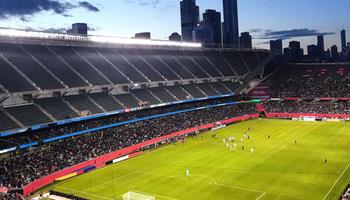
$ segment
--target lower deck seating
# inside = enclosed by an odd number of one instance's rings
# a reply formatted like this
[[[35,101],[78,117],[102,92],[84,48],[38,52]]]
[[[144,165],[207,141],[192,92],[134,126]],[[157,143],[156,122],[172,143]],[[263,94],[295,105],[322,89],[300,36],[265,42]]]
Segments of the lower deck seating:
[[[123,109],[124,107],[114,100],[112,97],[105,93],[93,93],[95,94],[90,94],[90,97],[95,101],[107,111],[113,111]]]
[[[138,90],[132,90],[131,92],[139,99],[145,102],[149,102],[151,104],[157,104],[162,103],[150,93],[147,90],[141,89]]]
[[[240,87],[240,83],[238,82],[233,82],[229,81],[227,82],[223,82],[224,85],[229,89],[234,92]]]
[[[210,96],[216,96],[220,94],[208,84],[198,84],[197,87],[207,95]]]
[[[19,128],[19,126],[10,118],[4,113],[0,110],[0,130],[9,130]]]
[[[187,91],[187,92],[191,94],[192,97],[197,98],[205,97],[206,95],[201,91],[194,85],[183,85],[182,88]]]
[[[122,94],[114,96],[114,97],[122,103],[123,103],[124,106],[128,108],[137,107],[139,106],[139,103],[137,99],[130,94]]]
[[[222,95],[227,94],[233,93],[229,90],[222,84],[224,83],[218,82],[214,83],[209,84]]]
[[[65,97],[65,101],[66,100],[71,104],[79,111],[89,111],[92,113],[90,114],[95,114],[102,113],[103,111],[90,101],[86,96],[81,95],[77,95],[75,96],[71,96]]]
[[[23,125],[28,126],[45,123],[51,122],[50,118],[47,116],[34,105],[27,105],[23,106],[18,106],[5,108],[10,114],[20,121]]]
[[[190,96],[179,86],[173,86],[165,88],[175,96],[178,98],[176,99],[182,100],[189,99],[186,97]]]
[[[63,102],[59,99],[55,98],[47,98],[43,99],[38,99],[34,102],[38,104],[49,113],[57,120],[61,120],[76,117],[78,117],[78,114],[69,107]]]
[[[170,93],[166,91],[166,88],[152,88],[148,90],[151,92],[160,99],[163,101],[161,102],[173,102],[177,101]]]

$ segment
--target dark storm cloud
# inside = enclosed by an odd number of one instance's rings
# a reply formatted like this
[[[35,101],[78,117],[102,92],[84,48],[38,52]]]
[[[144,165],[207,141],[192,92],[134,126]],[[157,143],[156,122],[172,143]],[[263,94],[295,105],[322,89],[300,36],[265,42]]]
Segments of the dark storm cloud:
[[[7,19],[11,17],[19,17],[23,21],[27,21],[29,16],[30,17],[37,13],[44,11],[51,11],[57,14],[67,17],[70,16],[66,13],[72,9],[81,7],[86,9],[90,11],[98,12],[100,10],[91,4],[85,1],[79,2],[78,5],[67,2],[56,0],[0,0],[0,19]]]
[[[290,39],[300,37],[314,36],[321,35],[331,35],[336,33],[330,32],[322,32],[318,30],[303,28],[305,29],[294,29],[277,31],[267,30],[261,30],[259,34],[254,38],[259,39]]]

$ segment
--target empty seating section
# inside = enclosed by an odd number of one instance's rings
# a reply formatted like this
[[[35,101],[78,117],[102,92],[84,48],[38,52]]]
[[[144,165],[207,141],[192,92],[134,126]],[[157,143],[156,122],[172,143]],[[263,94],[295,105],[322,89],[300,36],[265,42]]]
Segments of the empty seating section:
[[[192,97],[197,98],[205,97],[206,95],[202,92],[194,85],[185,85],[181,86],[184,90],[188,92]]]
[[[195,77],[186,69],[171,55],[166,52],[167,51],[161,50],[152,50],[152,52],[162,60],[168,66],[180,76],[184,79],[194,79]]]
[[[51,120],[42,112],[34,105],[24,105],[26,106],[21,106],[9,107],[5,108],[6,110],[7,111],[24,125],[26,126],[30,126],[32,125],[46,123],[51,122]]]
[[[239,82],[212,82],[205,80],[205,83],[185,85],[181,81],[187,83],[190,79],[207,79],[214,78],[218,81],[225,77],[235,77],[245,75],[255,68],[269,56],[268,52],[213,50],[203,49],[197,50],[170,48],[146,48],[106,47],[68,46],[55,44],[51,45],[0,43],[0,94],[8,90],[10,93],[38,91],[39,95],[45,94],[45,96],[34,97],[34,104],[30,105],[9,107],[0,109],[0,130],[6,130],[20,127],[16,122],[28,126],[50,122],[54,120],[61,120],[69,118],[78,117],[82,111],[88,111],[92,114],[97,114],[106,111],[113,111],[127,108],[138,107],[141,102],[147,102],[154,104],[210,96],[234,93],[240,86]],[[301,80],[309,78],[324,80],[328,78],[341,78],[350,76],[350,70],[341,66],[323,69],[322,67],[309,69],[302,67],[292,73],[286,69],[287,75],[281,75],[278,77],[285,79],[297,77]],[[155,89],[151,83],[151,88],[131,90],[128,94],[112,95],[100,92],[83,95],[64,96],[74,91],[81,90],[85,87],[97,86],[112,88],[112,85],[131,87],[137,83],[141,84],[159,81],[170,81]],[[48,91],[38,90],[53,90],[62,89],[63,98],[45,98],[46,94],[52,94]],[[94,91],[102,87],[94,87]],[[171,84],[176,86],[165,86]],[[6,111],[11,115],[6,115]]]
[[[103,113],[102,112],[102,110],[100,109],[85,96],[81,95],[77,95],[73,96],[69,96],[65,97],[65,101],[66,100],[79,111],[81,112],[84,111],[89,111],[93,114]]]
[[[38,86],[42,89],[54,89],[63,88],[63,85],[62,85],[49,73],[42,67],[17,45],[8,44],[0,44],[0,52],[12,63]]]
[[[73,68],[92,84],[95,85],[105,85],[109,84],[99,73],[82,58],[74,52],[74,50],[70,47],[54,46],[56,47],[47,47],[50,48],[57,54],[61,57]]]
[[[196,86],[208,96],[215,96],[220,95],[216,90],[209,86],[211,85],[208,84],[199,84]]]
[[[201,53],[204,55],[202,56],[204,56],[209,59],[209,60],[217,69],[221,71],[221,73],[225,76],[237,76],[231,68],[220,53],[216,52],[209,51],[205,51]]]
[[[165,81],[159,73],[159,72],[154,70],[153,66],[150,65],[143,60],[142,57],[141,57],[135,53],[135,50],[129,49],[130,50],[125,49],[121,49],[117,51],[125,58],[136,68],[151,81]]]
[[[228,81],[230,82],[223,82],[224,85],[232,91],[234,92],[240,87],[240,83],[236,82],[232,82]]]
[[[97,50],[123,73],[128,77],[134,82],[147,82],[147,80],[136,70],[122,57],[116,52],[112,49],[105,49],[99,48]]]
[[[23,49],[24,48],[37,59],[44,65],[62,81],[67,85],[70,87],[81,87],[88,86],[88,84],[63,62],[54,54],[47,48],[45,46],[35,45],[23,45]]]
[[[218,70],[200,53],[196,52],[186,51],[188,52],[184,52],[184,53],[189,55],[199,66],[203,69],[212,77],[222,77],[222,76]]]
[[[127,108],[138,107],[139,105],[139,101],[134,97],[130,94],[121,94],[113,96],[119,101]]]
[[[152,54],[151,50],[138,50],[137,53],[139,55],[144,59],[150,64],[161,74],[168,80],[175,80],[182,79],[177,75],[176,75],[174,71],[173,71],[163,62],[156,56]]]
[[[10,118],[4,113],[0,110],[0,129],[1,131],[5,130],[9,130],[19,128],[19,126]]]
[[[14,92],[31,91],[36,89],[26,80],[18,73],[4,60],[0,58],[0,72],[1,70],[0,77],[0,84],[2,84],[5,88],[11,92]]]
[[[186,55],[182,52],[176,51],[169,51],[182,65],[196,77],[199,78],[208,78],[209,76],[196,64],[192,61],[190,57]]]
[[[151,92],[156,96],[163,102],[174,102],[178,100],[176,99],[175,98],[175,97],[171,95],[167,90],[166,92],[166,88],[162,88],[163,87],[159,88],[152,88],[148,90]]]
[[[126,78],[101,56],[98,53],[95,49],[91,48],[81,48],[75,47],[77,48],[74,48],[77,52],[88,60],[102,73],[111,81],[115,84],[131,83]]]
[[[152,104],[157,104],[162,103],[150,93],[147,90],[143,89],[139,89],[137,90],[132,90],[131,92],[139,99],[144,102],[148,102]]]
[[[117,102],[109,95],[105,93],[95,93],[93,94],[88,95],[96,102],[101,106],[107,111],[113,111],[123,109],[125,108]]]
[[[254,52],[240,52],[241,55],[250,69],[251,70],[252,70],[258,66],[260,64],[256,53]]]
[[[240,56],[237,52],[227,51],[223,52],[222,53],[224,57],[234,69],[238,75],[244,75],[249,72],[246,65],[245,64],[242,60]]]
[[[38,104],[49,113],[57,120],[61,120],[71,118],[77,117],[80,116],[65,103],[59,99],[55,98],[44,98],[42,99],[38,99],[34,102]]]
[[[233,93],[229,90],[222,84],[224,83],[218,82],[216,83],[211,83],[210,85],[218,91],[221,95]]]
[[[172,86],[170,87],[166,87],[167,90],[172,94],[178,98],[176,99],[183,100],[188,99],[187,97],[190,95],[185,92],[187,91],[185,91],[179,86]]]

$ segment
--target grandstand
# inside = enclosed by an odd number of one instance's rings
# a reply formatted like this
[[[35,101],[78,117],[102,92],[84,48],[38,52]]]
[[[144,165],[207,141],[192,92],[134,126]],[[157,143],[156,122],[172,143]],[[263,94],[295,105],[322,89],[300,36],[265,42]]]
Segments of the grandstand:
[[[0,184],[12,192],[20,193],[24,196],[29,196],[49,184],[67,179],[138,155],[160,145],[184,141],[184,137],[193,136],[213,128],[260,117],[302,120],[304,116],[321,121],[333,120],[344,121],[350,119],[350,65],[345,63],[335,64],[291,64],[263,50],[206,49],[195,43],[180,43],[164,41],[138,40],[91,36],[85,37],[30,31],[0,29],[0,171]],[[309,181],[308,166],[301,165],[299,170],[287,160],[272,164],[264,161],[275,156],[289,156],[293,162],[299,158],[283,151],[304,151],[282,143],[294,137],[288,129],[297,126],[281,121],[255,120],[225,129],[219,137],[229,137],[232,132],[251,131],[252,125],[270,133],[257,132],[265,137],[253,136],[258,139],[241,148],[243,152],[239,158],[229,158],[223,154],[217,141],[208,141],[209,136],[194,138],[190,145],[199,151],[207,152],[210,163],[204,162],[203,168],[211,169],[215,172],[229,170],[234,171],[238,182],[237,186],[225,185],[225,173],[217,180],[208,175],[200,175],[189,182],[169,181],[181,185],[202,183],[194,192],[208,190],[208,184],[212,186],[213,194],[230,199],[232,193],[237,195],[237,199],[303,199],[299,185]],[[310,184],[317,189],[303,197],[330,199],[337,195],[340,186],[333,191],[329,183],[339,176],[330,171],[344,169],[344,163],[340,161],[348,151],[343,143],[334,157],[338,162],[327,169],[318,169],[324,185]],[[266,189],[268,183],[242,180],[243,175],[251,176],[246,169],[254,170],[254,176],[265,175],[272,179],[286,179],[285,175],[270,175],[290,167],[297,172],[298,180],[291,181],[291,190],[283,194],[276,194],[276,188]],[[101,193],[90,191],[80,192],[77,183],[73,192],[62,187],[49,186],[50,193],[68,198],[101,199]],[[348,139],[345,122],[335,126],[327,125],[327,132],[336,130],[341,139]],[[248,158],[244,148],[253,148],[254,145],[264,149],[264,156]],[[114,199],[116,194],[120,196],[129,192],[144,193],[118,185],[119,192],[107,192],[111,195],[102,199]],[[279,141],[266,148],[266,138],[275,133],[281,126],[289,133],[276,133]],[[141,169],[120,176],[135,175],[135,179],[145,177]],[[156,185],[148,184],[155,187],[162,186],[168,189],[172,186],[160,183],[150,174]],[[231,170],[230,159],[237,161],[239,168]],[[230,163],[224,170],[210,164]],[[315,164],[318,160],[306,157],[304,162]],[[179,164],[187,165],[189,160],[179,159]],[[329,145],[328,141],[322,137],[322,147]],[[151,194],[152,198],[161,199],[165,196]],[[195,196],[190,191],[188,196],[180,196],[189,199]],[[115,181],[103,179],[102,185]],[[347,176],[347,167],[339,178]],[[13,195],[2,195],[6,199],[13,199]],[[134,185],[125,180],[125,187]],[[173,156],[180,148],[168,154]],[[214,139],[218,136],[214,133],[210,136]],[[175,179],[172,174],[166,179]],[[216,148],[207,147],[212,143]],[[298,133],[307,138],[306,133]],[[312,134],[313,127],[307,130]],[[294,172],[286,171],[287,176]],[[307,142],[314,144],[312,138]],[[341,179],[340,184],[348,181]],[[168,173],[167,169],[158,168]],[[247,165],[245,159],[250,159]]]
[[[19,37],[16,42],[9,38],[2,36],[0,46],[0,55],[1,69],[0,86],[2,93],[0,100],[2,108],[0,113],[5,123],[1,123],[0,130],[4,131],[16,128],[24,128],[34,125],[53,122],[64,119],[80,116],[82,112],[86,111],[90,114],[96,114],[128,108],[138,107],[144,104],[152,105],[173,102],[181,100],[239,93],[239,88],[247,75],[257,68],[262,68],[271,57],[266,51],[255,51],[247,52],[241,51],[189,48],[135,46],[109,45],[103,46],[86,41],[58,41],[53,39],[29,39]],[[27,110],[31,111],[28,117],[24,115]],[[45,45],[37,44],[38,40]]]

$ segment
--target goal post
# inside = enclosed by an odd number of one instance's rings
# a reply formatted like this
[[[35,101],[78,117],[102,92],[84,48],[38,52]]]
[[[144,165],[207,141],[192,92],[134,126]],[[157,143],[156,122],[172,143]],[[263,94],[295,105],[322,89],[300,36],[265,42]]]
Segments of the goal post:
[[[130,191],[122,195],[122,200],[155,200],[155,196],[152,196],[148,194],[145,194],[137,192]]]

